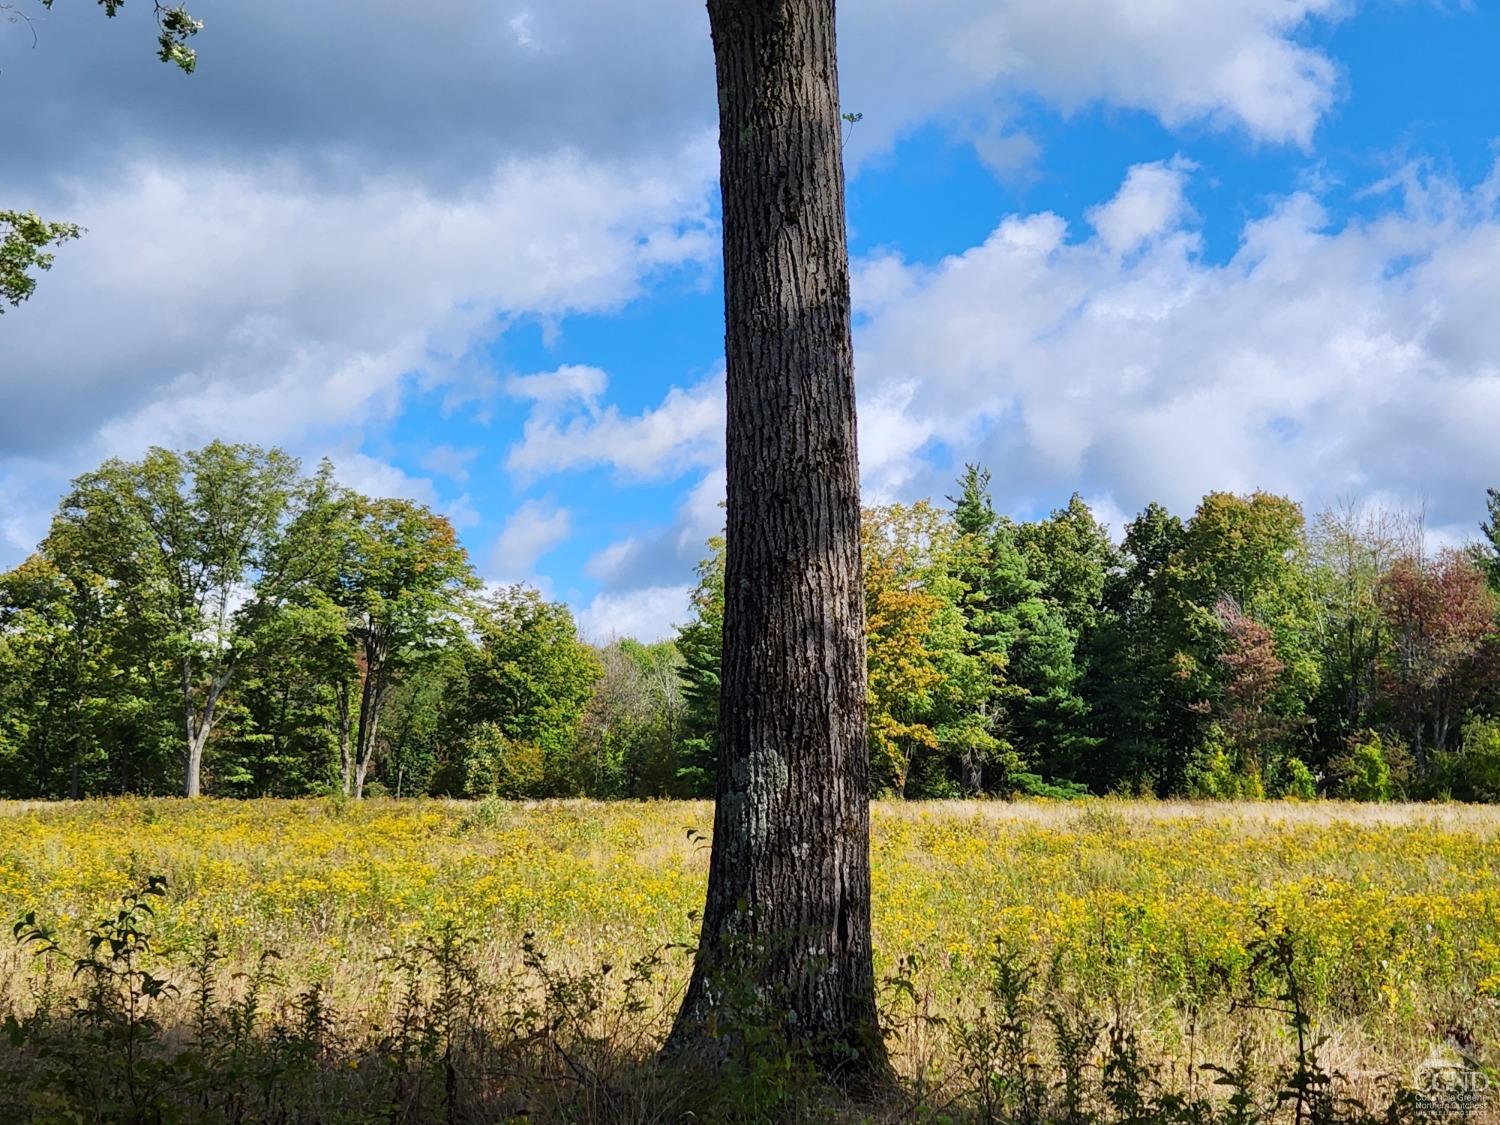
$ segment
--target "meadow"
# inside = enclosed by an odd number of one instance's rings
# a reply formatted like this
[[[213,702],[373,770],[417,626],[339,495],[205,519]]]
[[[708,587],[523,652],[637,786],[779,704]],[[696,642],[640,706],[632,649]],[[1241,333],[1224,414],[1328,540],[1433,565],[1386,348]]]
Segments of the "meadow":
[[[1023,1119],[991,1099],[1009,1026],[1020,1074],[1074,1071],[1105,1102],[1125,1044],[1151,1076],[1145,1085],[1215,1102],[1236,1090],[1215,1067],[1242,1072],[1241,1085],[1269,1116],[1311,1043],[1319,1071],[1373,1106],[1438,1058],[1469,1069],[1484,1087],[1500,1016],[1500,808],[1309,803],[1182,804],[1112,801],[877,803],[873,818],[874,930],[884,1011],[909,1113]],[[36,1013],[87,1009],[87,972],[70,977],[88,928],[155,875],[166,879],[141,927],[152,943],[134,965],[160,988],[137,999],[154,1042],[188,1043],[193,1022],[229,1028],[248,995],[272,1037],[314,1020],[321,1098],[340,1067],[367,1090],[413,1020],[426,1029],[407,1046],[446,1058],[449,1090],[403,1086],[408,1111],[381,1119],[423,1120],[428,1096],[455,1104],[452,1007],[506,997],[484,1020],[508,1022],[513,1041],[556,1040],[583,1087],[607,1102],[538,1105],[536,1089],[512,1089],[511,1102],[447,1119],[505,1120],[504,1114],[671,1119],[639,1091],[628,1112],[610,1083],[647,1060],[664,1034],[685,975],[706,876],[711,806],[699,803],[117,800],[0,806],[0,919],[35,918],[0,955],[0,1014],[13,1034],[0,1038],[0,1078],[10,1077],[16,1119],[70,1120],[66,1091],[86,1079]],[[260,1120],[254,1112],[204,1114],[160,1120]],[[1297,1054],[1297,1021],[1306,1018],[1304,1055]],[[60,950],[39,956],[47,930]]]

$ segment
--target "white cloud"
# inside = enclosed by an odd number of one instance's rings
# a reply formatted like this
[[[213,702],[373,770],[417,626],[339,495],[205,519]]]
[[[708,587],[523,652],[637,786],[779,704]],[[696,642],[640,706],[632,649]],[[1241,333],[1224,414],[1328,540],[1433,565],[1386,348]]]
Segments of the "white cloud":
[[[190,85],[162,70],[147,50],[123,50],[123,40],[150,41],[149,18],[129,8],[107,26],[87,11],[58,6],[36,51],[25,35],[0,37],[0,64],[47,113],[21,115],[7,125],[18,167],[4,177],[44,179],[114,159],[119,152],[212,150],[248,167],[298,148],[319,167],[401,167],[448,182],[480,176],[497,157],[553,151],[561,140],[597,156],[669,150],[715,121],[711,43],[702,5],[663,0],[619,4],[566,0],[521,4],[455,0],[424,14],[420,34],[413,34],[408,6],[385,0],[325,9],[283,0],[263,0],[216,11],[200,45],[204,63]],[[1028,141],[1004,124],[1015,101],[1036,96],[1068,110],[1093,102],[1143,109],[1174,127],[1192,122],[1237,129],[1260,141],[1306,143],[1339,94],[1339,68],[1305,33],[1353,13],[1357,0],[861,0],[840,7],[841,80],[845,103],[867,115],[852,137],[856,156],[886,149],[892,138],[935,116],[981,138],[980,150],[1003,167],[1028,158]]]
[[[1195,165],[1179,157],[1171,161],[1136,165],[1130,169],[1122,187],[1110,201],[1090,210],[1087,217],[1103,242],[1114,254],[1129,254],[1166,231],[1182,224],[1189,213],[1184,193],[1188,177]]]
[[[1075,488],[1106,493],[1127,512],[1154,498],[1184,509],[1208,488],[1272,488],[1321,504],[1346,494],[1428,495],[1436,521],[1462,524],[1500,474],[1494,419],[1500,416],[1500,327],[1482,296],[1500,286],[1499,174],[1471,192],[1414,173],[1404,178],[1395,211],[1334,228],[1314,197],[1292,194],[1244,228],[1239,252],[1222,265],[1202,260],[1194,217],[1180,199],[1186,165],[1176,162],[1134,168],[1116,197],[1091,213],[1097,236],[1070,242],[1065,222],[1049,213],[1005,218],[983,244],[928,268],[882,257],[861,267],[855,293],[868,322],[856,337],[861,399],[861,447],[867,490],[901,493],[920,472],[919,449],[943,442],[958,460],[980,457],[993,467],[1002,504],[1020,510],[1049,506]]]
[[[657,586],[625,592],[604,592],[595,596],[588,605],[576,613],[581,635],[597,643],[605,643],[615,638],[630,637],[649,643],[671,636],[675,626],[684,622],[688,618],[691,586]]]
[[[343,449],[332,455],[337,479],[343,485],[372,498],[395,498],[411,500],[432,507],[438,507],[437,495],[431,479],[412,477],[399,468],[384,461],[352,449]]]
[[[66,250],[22,317],[8,324],[3,376],[20,413],[45,416],[54,443],[65,426],[76,434],[103,420],[155,434],[219,423],[276,437],[321,418],[375,408],[403,374],[441,369],[496,332],[498,316],[612,310],[640,293],[653,270],[673,262],[712,261],[715,248],[707,208],[714,167],[706,139],[670,160],[604,166],[570,155],[504,162],[483,187],[462,198],[443,198],[414,183],[375,177],[342,190],[301,180],[287,167],[237,173],[207,166],[136,168],[122,181],[102,183],[38,204],[82,222],[92,233]],[[0,424],[0,449],[36,439],[15,420]]]
[[[539,559],[568,538],[572,528],[572,514],[567,508],[555,506],[547,502],[534,500],[522,504],[510,517],[493,547],[491,571],[508,575],[530,575]]]
[[[213,437],[284,445],[311,458],[335,448],[357,448],[365,426],[398,416],[411,375],[431,385],[472,369],[471,357],[515,316],[611,311],[643,292],[654,272],[671,264],[710,262],[717,246],[707,205],[714,174],[711,142],[703,137],[671,158],[599,164],[571,154],[505,161],[471,194],[444,198],[413,182],[378,176],[336,186],[306,180],[285,165],[242,172],[210,165],[135,166],[121,177],[78,186],[35,204],[83,223],[91,232],[64,252],[22,315],[8,316],[0,370],[7,406],[0,414],[0,477],[14,503],[46,512],[69,477],[110,455],[137,456],[150,444],[192,448]]]
[[[1094,236],[1070,240],[1067,223],[1051,213],[1007,216],[982,244],[929,268],[886,255],[858,264],[855,300],[866,321],[856,335],[863,487],[869,503],[943,494],[956,462],[980,459],[994,469],[998,504],[1014,512],[1045,512],[1077,488],[1093,499],[1115,535],[1151,499],[1187,512],[1208,489],[1273,489],[1320,507],[1345,496],[1384,496],[1399,504],[1426,503],[1436,535],[1469,537],[1486,488],[1500,482],[1500,446],[1493,437],[1500,406],[1500,327],[1485,298],[1500,287],[1500,171],[1469,192],[1414,170],[1398,179],[1392,211],[1335,228],[1315,198],[1303,192],[1284,197],[1244,227],[1238,252],[1221,264],[1203,258],[1196,216],[1182,200],[1191,165],[1175,160],[1132,168],[1115,197],[1089,212]],[[706,531],[717,529],[722,476],[701,477],[668,533],[622,539],[595,557],[591,572],[616,589],[643,585],[692,559]],[[642,441],[651,421],[678,415],[683,392],[675,390],[627,427],[609,407],[591,406],[566,442],[549,428],[550,466],[608,463],[643,472],[631,457],[643,447],[669,459],[684,443]]]
[[[597,399],[604,389],[603,374],[592,369],[565,368],[551,374],[514,380],[511,385],[538,404],[525,424],[522,440],[510,449],[506,464],[512,471],[524,474],[550,473],[607,465],[628,478],[665,478],[722,460],[724,417],[724,391],[721,373],[688,388],[671,387],[659,406],[634,415],[623,415],[615,405],[600,406]]]
[[[599,368],[579,365],[566,365],[551,372],[514,376],[507,382],[507,389],[516,397],[531,401],[549,413],[560,411],[575,403],[592,411],[608,385],[608,374]]]
[[[844,102],[867,115],[850,140],[856,155],[877,151],[910,125],[946,112],[972,113],[991,121],[975,135],[981,154],[1007,172],[1031,158],[1029,137],[1008,134],[1003,125],[1008,103],[1019,95],[1038,95],[1068,111],[1096,102],[1144,110],[1173,128],[1190,123],[1241,130],[1259,140],[1308,146],[1317,125],[1338,96],[1340,73],[1330,57],[1298,39],[1308,21],[1336,21],[1354,10],[1353,0],[921,0],[864,0],[841,10]]]

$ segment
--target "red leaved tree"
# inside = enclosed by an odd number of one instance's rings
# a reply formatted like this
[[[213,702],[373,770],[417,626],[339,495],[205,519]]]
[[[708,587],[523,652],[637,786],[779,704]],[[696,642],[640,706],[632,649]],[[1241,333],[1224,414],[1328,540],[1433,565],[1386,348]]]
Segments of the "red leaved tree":
[[[1398,561],[1380,583],[1380,605],[1393,640],[1384,667],[1385,686],[1410,737],[1418,770],[1427,773],[1430,750],[1448,749],[1457,735],[1464,713],[1484,687],[1486,669],[1495,656],[1496,601],[1484,574],[1469,556],[1449,550],[1430,563],[1411,556]]]

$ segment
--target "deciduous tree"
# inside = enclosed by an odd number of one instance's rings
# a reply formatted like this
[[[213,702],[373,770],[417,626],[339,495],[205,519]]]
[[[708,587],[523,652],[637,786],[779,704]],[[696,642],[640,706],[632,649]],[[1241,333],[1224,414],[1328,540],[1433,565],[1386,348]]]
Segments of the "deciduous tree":
[[[1448,750],[1458,734],[1465,710],[1487,679],[1496,624],[1496,603],[1481,571],[1461,552],[1447,551],[1428,563],[1411,555],[1396,562],[1380,584],[1380,605],[1393,639],[1385,671],[1420,772],[1427,774],[1432,750]]]
[[[478,643],[471,656],[468,673],[469,722],[491,725],[500,738],[490,740],[496,754],[527,754],[534,759],[540,783],[555,795],[578,796],[585,790],[588,767],[577,756],[577,728],[594,685],[603,671],[598,656],[577,637],[576,623],[565,604],[546,601],[537,590],[520,584],[495,591],[477,610],[475,622]],[[476,765],[469,772],[483,778],[483,771],[505,765],[498,760]]]
[[[863,604],[848,261],[833,0],[709,0],[719,95],[727,363],[727,557],[720,751],[709,884],[697,960],[671,1042],[677,1050],[712,1043],[708,1030],[721,994],[713,979],[739,956],[750,978],[743,982],[781,1009],[778,1035],[808,1048],[830,1071],[883,1075],[886,1059],[875,1006],[870,928],[869,797]]]
[[[83,232],[76,224],[65,222],[50,222],[29,211],[0,210],[0,316],[4,313],[5,302],[15,307],[29,297],[37,286],[34,273],[50,269],[54,260],[51,248],[78,237]]]
[[[186,455],[153,448],[141,462],[112,461],[77,479],[55,518],[43,551],[65,574],[98,576],[121,601],[139,645],[151,648],[174,669],[182,721],[184,794],[199,795],[204,750],[214,729],[221,698],[253,646],[257,627],[327,563],[326,541],[314,531],[324,522],[328,494],[326,473],[311,482],[302,480],[296,460],[279,451],[216,442]]]
[[[358,706],[352,762],[345,772],[345,792],[360,798],[374,761],[383,709],[396,685],[413,663],[440,646],[457,642],[465,609],[465,594],[480,585],[448,520],[409,500],[355,498],[345,530],[335,598],[345,611],[358,671]]]

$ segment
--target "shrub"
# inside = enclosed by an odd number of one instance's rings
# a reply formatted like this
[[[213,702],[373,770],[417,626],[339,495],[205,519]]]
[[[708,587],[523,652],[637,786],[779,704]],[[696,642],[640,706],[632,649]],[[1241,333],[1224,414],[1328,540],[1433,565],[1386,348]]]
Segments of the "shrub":
[[[1339,796],[1358,801],[1390,801],[1395,793],[1386,740],[1377,731],[1367,730],[1353,737],[1348,753],[1336,765],[1341,778],[1337,788]]]
[[[1295,756],[1286,760],[1280,772],[1280,795],[1285,798],[1300,800],[1314,800],[1318,796],[1317,779],[1308,766]]]
[[[1460,751],[1437,756],[1437,771],[1445,780],[1452,796],[1461,800],[1487,802],[1500,801],[1500,722],[1474,718],[1465,725]]]
[[[1238,770],[1233,756],[1219,744],[1211,748],[1186,770],[1186,795],[1196,799],[1259,799],[1264,797],[1264,788],[1258,772],[1245,773]]]
[[[539,796],[546,791],[547,773],[545,756],[538,745],[509,739],[496,724],[486,722],[478,725],[465,741],[462,750],[464,769],[464,795],[472,797],[500,796],[509,799],[521,799]]]
[[[1058,780],[1048,781],[1034,773],[1017,773],[1010,775],[1009,781],[1014,796],[1062,800],[1076,800],[1091,797],[1087,785],[1067,780]]]

